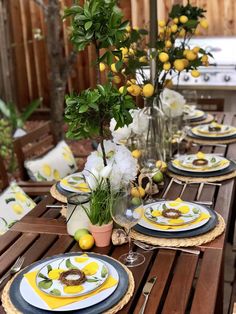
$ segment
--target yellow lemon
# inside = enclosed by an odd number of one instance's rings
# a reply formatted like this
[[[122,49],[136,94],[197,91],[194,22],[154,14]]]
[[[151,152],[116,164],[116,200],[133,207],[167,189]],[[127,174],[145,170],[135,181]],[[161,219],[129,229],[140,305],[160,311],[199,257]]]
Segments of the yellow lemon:
[[[188,21],[188,17],[184,15],[182,15],[182,17],[181,15],[179,19],[182,24],[186,23]]]
[[[144,189],[140,186],[138,187],[134,187],[132,188],[130,193],[131,195],[131,196],[139,198],[142,197],[144,197],[146,193]]]
[[[27,196],[21,192],[17,192],[13,195],[15,195],[16,200],[18,200],[22,202],[25,202],[27,200]]]
[[[166,162],[159,160],[156,162],[156,166],[161,172],[165,172],[167,170],[167,166]]]
[[[118,72],[116,68],[116,64],[114,63],[112,63],[110,67],[111,67],[112,72],[117,73]]]
[[[140,150],[137,149],[132,151],[132,156],[137,159],[141,157],[141,153],[142,154]]]
[[[174,61],[174,68],[178,71],[180,72],[184,70],[185,66],[185,64],[182,59],[178,59]]]
[[[143,86],[143,96],[146,97],[151,97],[153,95],[154,91],[154,86],[150,83],[149,83]]]
[[[63,287],[64,293],[69,294],[76,294],[82,292],[84,289],[84,287],[80,285],[78,287],[78,285],[76,286],[65,286]]]
[[[177,209],[183,214],[187,214],[188,213],[190,209],[189,206],[182,206]]]
[[[90,190],[88,184],[84,182],[83,182],[81,183],[80,183],[77,185],[78,189],[84,192],[90,192]]]
[[[130,85],[127,89],[128,92],[133,96],[139,96],[141,93],[141,87],[138,86],[138,85],[132,84],[134,85]]]
[[[197,54],[200,50],[200,48],[201,47],[197,46],[193,48],[192,51]]]
[[[54,169],[53,174],[54,179],[58,181],[62,178],[61,177],[59,171],[56,169]]]
[[[82,269],[83,273],[84,272],[86,276],[91,276],[96,274],[99,268],[99,266],[97,262],[91,262],[88,264],[83,268]]]
[[[171,26],[171,31],[172,33],[176,33],[178,29],[178,26],[175,24]]]
[[[180,59],[183,61],[185,68],[188,67],[189,63],[189,61],[188,60],[184,58],[185,59]]]
[[[52,279],[53,280],[58,280],[60,276],[61,273],[65,271],[61,269],[52,269],[48,274],[48,278]]]
[[[17,214],[19,214],[19,215],[23,213],[24,210],[22,206],[18,204],[13,204],[12,207],[13,211]]]
[[[181,29],[180,33],[179,31],[179,36],[182,37],[184,37],[186,33],[185,29]]]
[[[169,219],[168,222],[169,224],[174,225],[175,224],[176,225],[180,225],[185,223],[185,221],[183,219],[179,218],[175,219]]]
[[[193,61],[197,58],[197,54],[195,54],[192,50],[190,50],[186,53],[186,57],[189,61]]]
[[[165,52],[161,52],[159,55],[159,60],[164,63],[168,61],[169,59],[169,55]]]
[[[135,55],[135,50],[133,48],[129,48],[129,52],[128,50],[129,55]]]
[[[101,62],[100,64],[99,62],[99,69],[102,73],[106,68],[105,64]]]
[[[151,213],[151,214],[153,217],[157,217],[162,215],[160,211],[158,210],[153,210]]]
[[[206,19],[201,19],[200,22],[201,27],[205,29],[209,28],[208,27],[208,23]]]
[[[208,55],[203,55],[201,59],[202,62],[207,62],[208,60]]]
[[[123,94],[124,92],[124,90],[125,86],[121,86],[119,89],[119,93]]]
[[[84,254],[80,256],[75,258],[75,261],[78,263],[82,263],[86,262],[89,258],[86,254]]]
[[[169,40],[168,39],[165,43],[165,47],[167,48],[171,48],[172,46],[172,42]]]
[[[170,62],[167,62],[163,64],[163,68],[165,71],[169,71],[171,67],[171,66]]]
[[[205,154],[201,152],[198,152],[196,155],[198,159],[204,159],[205,158]]]
[[[143,56],[139,58],[139,62],[146,63],[148,62],[148,60],[146,56]]]
[[[131,79],[127,81],[127,85],[137,84],[136,83],[136,79]]]
[[[191,73],[192,76],[196,78],[200,76],[200,72],[197,70],[192,70]]]
[[[165,27],[166,23],[163,19],[162,21],[159,21],[158,23],[160,27]]]
[[[51,176],[52,170],[50,165],[46,164],[44,164],[42,168],[43,174],[47,177]]]
[[[121,78],[120,77],[116,75],[116,76],[113,77],[113,81],[115,84],[119,84],[121,82]]]
[[[92,248],[94,244],[94,240],[93,236],[89,234],[84,234],[86,235],[81,236],[79,240],[79,245],[82,250],[88,250]]]
[[[121,47],[120,49],[122,53],[122,55],[127,55],[128,53],[128,48],[126,47]]]
[[[179,20],[177,17],[173,19],[173,23],[178,24]]]

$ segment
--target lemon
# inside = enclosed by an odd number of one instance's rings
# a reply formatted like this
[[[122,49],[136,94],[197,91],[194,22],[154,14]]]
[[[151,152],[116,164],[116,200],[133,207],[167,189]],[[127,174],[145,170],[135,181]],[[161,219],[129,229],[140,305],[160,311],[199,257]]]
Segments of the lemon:
[[[13,204],[12,207],[13,211],[17,214],[19,214],[19,215],[23,213],[24,209],[23,208],[20,204]]]
[[[126,47],[121,47],[120,49],[122,53],[122,55],[127,55],[128,53],[128,48]]]
[[[164,63],[168,61],[169,59],[169,55],[165,52],[161,52],[159,55],[159,60]]]
[[[200,22],[201,27],[205,29],[209,28],[208,27],[208,23],[206,19],[201,19]]]
[[[47,176],[47,177],[51,177],[50,176],[52,172],[51,166],[47,164],[44,164],[42,168],[43,174]]]
[[[139,62],[146,63],[148,62],[148,60],[146,56],[143,56],[139,58]]]
[[[207,62],[208,60],[208,55],[203,55],[201,59],[202,62]]]
[[[116,75],[116,76],[113,77],[113,81],[115,84],[119,84],[121,82],[121,78],[120,77]]]
[[[78,263],[83,263],[85,262],[90,258],[86,255],[88,254],[83,254],[80,256],[75,258],[75,261]]]
[[[152,180],[156,183],[161,183],[162,182],[164,178],[162,173],[163,172],[159,171],[157,172],[153,175]]]
[[[129,52],[128,50],[129,55],[135,55],[135,53],[134,49],[130,48],[129,47]]]
[[[150,83],[149,83],[143,86],[143,96],[146,97],[151,97],[153,95],[154,91],[154,86]]]
[[[125,86],[121,86],[119,89],[119,93],[123,94],[124,92],[124,90]]]
[[[171,67],[171,66],[170,62],[167,62],[163,64],[163,68],[165,71],[169,71]]]
[[[132,188],[130,193],[131,195],[132,196],[137,198],[144,197],[146,192],[145,191],[141,186],[137,187],[134,187]]]
[[[80,285],[78,287],[78,285],[76,286],[65,286],[63,287],[64,293],[69,294],[76,294],[82,292],[84,289],[84,287]]]
[[[174,68],[178,71],[180,72],[184,70],[185,66],[185,64],[182,59],[178,59],[174,61]]]
[[[192,70],[191,73],[192,76],[196,78],[200,76],[200,72],[197,70]]]
[[[132,156],[137,159],[141,157],[141,151],[137,149],[132,151]]]
[[[160,27],[165,27],[166,23],[163,19],[162,21],[159,21],[158,23]]]
[[[54,169],[53,174],[54,179],[58,181],[62,178],[61,177],[59,171],[56,169]]]
[[[178,210],[183,214],[187,214],[188,213],[190,209],[189,206],[185,205],[178,208]]]
[[[200,48],[201,47],[197,46],[193,48],[192,51],[197,54],[200,50]]]
[[[161,172],[165,172],[167,170],[167,166],[166,162],[159,160],[156,162],[156,166]]]
[[[111,67],[112,72],[117,73],[118,73],[117,69],[116,68],[116,63],[112,63],[110,67]]]
[[[182,37],[184,37],[186,33],[185,29],[181,29],[180,33],[179,31],[179,36]]]
[[[60,276],[61,273],[65,271],[61,269],[52,269],[48,274],[48,278],[52,279],[53,280],[58,280]]]
[[[188,60],[184,58],[185,59],[180,59],[183,61],[185,68],[188,67],[189,63],[189,61]]]
[[[173,23],[178,24],[179,20],[177,17],[173,19]]]
[[[133,197],[131,201],[132,204],[136,206],[142,205],[140,204],[142,203],[140,199],[141,198],[135,197]]]
[[[100,64],[99,62],[99,69],[102,73],[106,68],[105,64],[101,62]]]
[[[91,262],[88,264],[83,268],[82,269],[83,273],[84,272],[86,276],[91,276],[96,274],[99,268],[99,266],[97,262]]]
[[[136,83],[136,79],[131,79],[127,81],[127,85],[137,84]]]
[[[187,22],[188,21],[188,17],[184,15],[182,15],[181,17],[180,15],[179,21],[183,24]]]
[[[165,43],[165,47],[167,48],[171,48],[172,46],[172,42],[169,40],[168,39]]]
[[[15,195],[16,200],[23,202],[25,202],[27,199],[26,195],[21,192],[17,192],[13,195]]]
[[[79,240],[79,245],[82,250],[88,250],[92,248],[94,244],[94,240],[93,236],[89,234],[84,234],[86,235],[81,236]]]
[[[129,86],[127,89],[128,92],[133,96],[139,96],[141,93],[141,89],[138,85],[132,84],[134,85]]]
[[[161,216],[161,212],[158,210],[153,210],[151,213],[152,216],[155,217]]]
[[[172,33],[176,33],[178,29],[178,26],[175,24],[171,26],[171,31]]]
[[[85,229],[80,229],[76,230],[76,232],[74,234],[74,239],[78,242],[83,235],[89,234],[89,231],[88,230],[84,228]]]
[[[197,58],[197,54],[195,54],[192,50],[190,50],[186,53],[186,57],[189,61],[193,61]]]

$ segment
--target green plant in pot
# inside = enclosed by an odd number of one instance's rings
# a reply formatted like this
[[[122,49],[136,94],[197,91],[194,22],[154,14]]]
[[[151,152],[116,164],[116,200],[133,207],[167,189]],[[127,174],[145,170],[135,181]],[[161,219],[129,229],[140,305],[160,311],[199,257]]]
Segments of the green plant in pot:
[[[94,89],[90,88],[78,94],[73,94],[66,97],[66,102],[65,119],[68,124],[68,128],[67,137],[74,139],[91,138],[99,136],[101,140],[97,150],[89,156],[83,173],[91,191],[90,206],[86,211],[91,223],[91,229],[110,229],[108,233],[108,241],[102,240],[102,243],[96,242],[96,235],[95,239],[96,245],[103,246],[109,245],[111,232],[111,217],[110,210],[115,197],[119,194],[121,190],[126,189],[130,182],[135,178],[137,170],[137,162],[132,156],[129,150],[108,140],[104,140],[110,120],[114,118],[116,122],[116,128],[122,127],[128,125],[132,122],[132,117],[129,111],[136,107],[135,103],[131,95],[127,95],[126,91],[120,92],[113,83],[113,75],[109,74],[107,76],[106,83],[102,85],[100,69],[102,70],[101,64],[107,68],[114,64],[117,72],[123,63],[122,58],[122,50],[114,48],[121,46],[123,41],[127,38],[127,31],[128,21],[123,21],[123,16],[120,10],[117,6],[115,0],[86,0],[83,6],[75,5],[65,10],[65,17],[69,17],[72,21],[71,41],[79,51],[83,50],[89,45],[93,45],[96,52],[96,58],[95,62],[96,70],[97,84]]]

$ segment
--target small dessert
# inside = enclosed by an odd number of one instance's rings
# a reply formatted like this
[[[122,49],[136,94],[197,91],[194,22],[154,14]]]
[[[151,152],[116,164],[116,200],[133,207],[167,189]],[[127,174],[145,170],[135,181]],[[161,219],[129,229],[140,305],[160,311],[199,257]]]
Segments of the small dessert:
[[[86,281],[86,277],[84,273],[81,270],[77,269],[72,269],[61,273],[59,279],[61,282],[63,284],[67,286],[74,286],[79,285]]]
[[[221,125],[215,122],[213,122],[209,125],[208,130],[211,132],[217,132],[221,131]]]
[[[171,209],[164,209],[162,212],[162,216],[167,217],[165,218],[175,219],[179,218],[181,216],[181,212],[179,210],[170,208]]]
[[[197,159],[193,160],[193,165],[198,166],[204,166],[208,164],[208,160],[204,159]]]

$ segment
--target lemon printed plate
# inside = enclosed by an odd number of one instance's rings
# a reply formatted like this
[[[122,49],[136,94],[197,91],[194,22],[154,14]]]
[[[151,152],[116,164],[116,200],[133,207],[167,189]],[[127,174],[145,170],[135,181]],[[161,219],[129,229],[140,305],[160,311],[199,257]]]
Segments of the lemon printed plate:
[[[186,110],[185,115],[184,113],[184,118],[187,119],[192,119],[190,120],[198,119],[204,116],[206,114],[201,110],[197,110],[189,111],[191,110]]]
[[[137,223],[142,227],[156,231],[167,232],[167,233],[171,232],[175,233],[176,232],[187,231],[195,229],[200,227],[206,224],[210,220],[211,216],[207,208],[197,204],[189,202],[167,201],[160,201],[155,203],[149,204],[144,206],[144,215],[142,219]],[[183,220],[179,222],[182,224],[180,226],[178,219],[171,219],[161,216],[161,212],[165,208],[172,208],[177,209],[183,213],[183,214],[179,219]],[[177,220],[175,224],[172,221]],[[166,221],[166,226],[163,222]]]
[[[36,284],[39,289],[45,293],[51,295],[55,297],[64,298],[76,297],[90,293],[100,287],[107,279],[109,274],[107,266],[100,260],[86,256],[81,255],[81,256],[70,257],[66,258],[60,258],[52,261],[40,269],[36,277]],[[62,283],[59,279],[61,273],[73,269],[77,269],[83,272],[86,277],[86,281],[80,284],[81,285],[68,286]],[[75,279],[75,275],[70,274],[68,279],[72,280]]]
[[[203,165],[199,166],[193,164],[193,161],[199,158],[196,154],[192,154],[190,155],[184,155],[172,161],[172,164],[174,168],[181,170],[192,172],[206,172],[217,171],[225,169],[230,165],[230,161],[223,157],[212,154],[202,154],[204,159],[208,160],[208,164],[203,166]]]
[[[60,182],[60,186],[65,190],[70,192],[74,192],[87,193],[90,191],[87,185],[81,172],[77,172],[79,173],[76,173],[69,175],[61,180]]]
[[[211,124],[207,124],[203,125],[200,125],[191,129],[192,133],[195,135],[203,137],[222,137],[226,138],[230,136],[232,136],[236,134],[236,128],[232,126],[226,125],[219,125],[221,126],[221,130],[217,131],[209,131],[209,126],[211,126]]]

